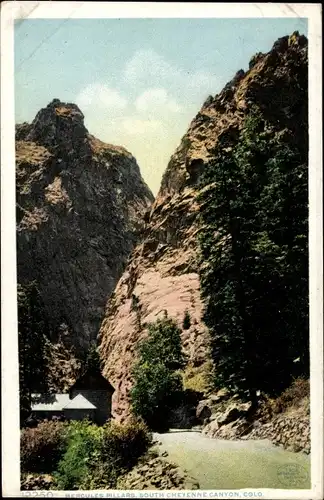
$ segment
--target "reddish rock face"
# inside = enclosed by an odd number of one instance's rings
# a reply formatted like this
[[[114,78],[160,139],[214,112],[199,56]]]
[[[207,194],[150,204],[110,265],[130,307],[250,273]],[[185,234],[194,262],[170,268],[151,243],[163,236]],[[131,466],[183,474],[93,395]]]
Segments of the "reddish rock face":
[[[89,134],[83,123],[83,114],[76,105],[62,102],[56,99],[38,113],[31,124],[18,125],[16,131],[17,231],[18,280],[22,285],[32,280],[37,281],[47,317],[54,330],[59,331],[62,324],[68,333],[64,338],[64,342],[73,346],[80,352],[88,347],[90,341],[96,338],[104,312],[105,305],[124,269],[129,254],[132,250],[143,227],[143,217],[153,200],[153,195],[142,179],[137,163],[133,156],[123,148],[105,144]]]
[[[101,354],[105,364],[105,374],[116,387],[113,402],[113,411],[118,419],[127,416],[129,409],[128,391],[131,385],[131,370],[135,357],[135,348],[139,340],[146,335],[145,323],[153,320],[165,311],[181,325],[187,308],[193,319],[190,330],[183,330],[182,336],[185,349],[192,364],[200,365],[208,356],[208,335],[201,319],[203,307],[199,291],[199,270],[196,235],[199,230],[199,207],[196,201],[196,196],[199,190],[199,177],[205,166],[214,157],[220,137],[226,138],[229,146],[235,142],[249,109],[256,104],[279,133],[289,133],[293,141],[307,145],[308,128],[307,117],[307,39],[296,33],[279,40],[268,54],[258,54],[250,60],[250,68],[246,73],[240,70],[218,95],[209,97],[190,125],[179,146],[171,158],[163,177],[160,190],[149,215],[145,215],[146,226],[143,241],[134,249],[126,270],[117,286],[112,300],[108,301],[105,318],[100,329]],[[133,294],[135,294],[141,313],[140,319],[131,307]]]

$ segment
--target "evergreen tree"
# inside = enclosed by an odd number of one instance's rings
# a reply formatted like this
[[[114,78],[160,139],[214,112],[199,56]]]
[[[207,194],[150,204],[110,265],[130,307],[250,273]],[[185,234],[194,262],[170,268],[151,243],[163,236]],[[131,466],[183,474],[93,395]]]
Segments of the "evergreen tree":
[[[21,415],[22,421],[28,414],[30,409],[31,397],[32,392],[41,393],[47,392],[48,388],[47,381],[47,369],[45,357],[46,341],[46,325],[39,293],[35,282],[32,282],[27,285],[21,286],[19,283],[17,288],[18,310],[18,335],[19,357],[19,369],[20,401]]]
[[[204,319],[212,334],[214,359],[217,383],[243,395],[256,403],[256,392],[260,389],[268,392],[279,390],[287,385],[293,370],[292,365],[294,357],[302,356],[301,370],[306,373],[308,368],[307,287],[307,168],[299,151],[275,133],[264,121],[258,111],[254,111],[247,119],[236,147],[229,147],[224,142],[219,145],[215,160],[206,168],[199,196],[202,226],[199,238],[202,262],[201,271],[201,290],[206,306]]]
[[[132,410],[135,415],[143,418],[144,422],[152,429],[158,431],[163,431],[168,429],[168,418],[172,409],[174,408],[182,390],[182,382],[181,375],[169,369],[162,363],[156,363],[140,362],[134,366],[133,374],[135,382],[131,392]]]
[[[190,315],[188,310],[186,310],[185,313],[182,326],[184,330],[188,330],[190,328],[191,324],[191,320]]]

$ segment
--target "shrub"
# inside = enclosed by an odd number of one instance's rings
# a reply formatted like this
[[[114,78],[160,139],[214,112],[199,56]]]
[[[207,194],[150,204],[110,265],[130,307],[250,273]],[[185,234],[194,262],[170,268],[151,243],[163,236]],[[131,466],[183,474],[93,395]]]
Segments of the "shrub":
[[[104,452],[106,457],[111,457],[111,459],[119,462],[121,468],[129,469],[135,464],[139,457],[143,455],[147,450],[152,441],[152,436],[143,420],[132,417],[128,422],[122,424],[114,421],[110,421],[105,428],[104,437]]]
[[[91,460],[88,465],[88,471],[80,485],[80,489],[108,488],[112,488],[116,486],[118,477],[127,472],[137,463],[138,459],[146,453],[152,441],[152,436],[147,427],[142,420],[133,418],[126,423],[122,424],[112,421],[105,426],[103,434],[102,447],[100,455]]]
[[[118,480],[121,474],[113,464],[109,462],[103,462],[97,459],[94,459],[88,462],[87,473],[83,476],[81,476],[80,481],[76,489],[83,490],[91,490],[102,489],[115,488]]]
[[[188,330],[189,329],[191,325],[191,320],[190,315],[187,309],[185,312],[185,313],[182,326],[184,330]]]
[[[274,402],[274,411],[277,413],[284,411],[292,406],[298,406],[299,404],[304,398],[309,397],[310,393],[309,380],[301,377],[295,379],[291,385],[286,389],[282,393]]]
[[[153,440],[145,424],[141,421],[133,419],[123,425],[112,421],[101,427],[95,425],[88,422],[73,422],[70,426],[68,434],[67,449],[58,467],[55,477],[59,489],[102,489],[115,487],[119,476],[130,469],[147,450]]]
[[[87,421],[75,422],[69,424],[66,437],[67,445],[64,455],[59,463],[55,476],[57,483],[59,489],[78,489],[84,477],[87,473],[89,460],[99,457],[101,452],[102,444],[103,428],[94,425]]]
[[[184,370],[183,375],[183,384],[185,389],[189,389],[197,392],[206,393],[212,388],[213,365],[211,361],[207,361],[199,366],[189,366]]]
[[[133,411],[136,416],[142,417],[148,426],[155,430],[166,430],[168,426],[168,418],[172,409],[175,407],[177,399],[182,390],[182,381],[181,376],[177,371],[185,365],[186,361],[186,357],[182,351],[181,339],[180,335],[181,331],[173,320],[166,316],[148,326],[148,338],[141,342],[139,346],[139,359],[133,368],[134,385],[130,393]]]
[[[135,415],[142,417],[149,427],[155,430],[160,431],[167,430],[167,423],[170,412],[175,405],[177,399],[182,390],[182,383],[180,374],[173,372],[161,363],[152,364],[144,363],[139,363],[133,371],[135,380],[135,384],[131,391],[132,409]]]
[[[175,370],[184,366],[186,362],[186,358],[182,350],[181,337],[181,331],[173,319],[166,317],[162,319],[159,319],[155,322],[148,325],[148,337],[140,343],[138,351],[139,349],[140,361],[154,364],[152,363],[162,363],[171,370]]]
[[[20,450],[21,470],[28,472],[50,472],[54,470],[62,456],[64,452],[65,435],[67,424],[64,422],[44,421],[34,428],[26,428],[21,431]]]

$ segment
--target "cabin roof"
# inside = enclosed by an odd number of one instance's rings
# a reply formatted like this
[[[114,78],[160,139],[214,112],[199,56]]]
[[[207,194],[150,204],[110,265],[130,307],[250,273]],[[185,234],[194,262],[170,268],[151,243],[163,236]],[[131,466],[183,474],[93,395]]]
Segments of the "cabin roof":
[[[81,394],[76,395],[73,399],[70,399],[69,394],[63,394],[61,393],[57,394],[44,395],[40,394],[32,394],[32,400],[31,411],[61,411],[67,409],[96,409],[96,407]]]
[[[98,390],[103,389],[113,393],[115,389],[107,379],[103,376],[99,370],[94,370],[88,369],[78,378],[70,388],[69,390],[70,394],[72,390],[85,389],[94,390]]]
[[[32,394],[32,398],[31,409],[33,411],[58,411],[62,410],[65,405],[70,401],[69,394],[58,393],[56,394]]]
[[[71,400],[69,402],[63,409],[65,410],[68,409],[96,409],[96,407],[81,394],[79,394]]]

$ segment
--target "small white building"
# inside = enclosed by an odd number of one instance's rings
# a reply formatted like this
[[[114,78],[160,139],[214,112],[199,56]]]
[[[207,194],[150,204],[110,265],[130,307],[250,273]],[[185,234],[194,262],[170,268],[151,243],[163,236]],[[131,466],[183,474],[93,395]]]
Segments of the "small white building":
[[[102,425],[111,418],[111,401],[114,390],[113,386],[105,379],[99,371],[88,370],[73,384],[68,393],[46,394],[32,394],[31,416],[38,420],[49,420],[55,417],[70,420],[79,420],[88,419],[100,425]]]

